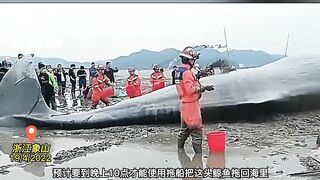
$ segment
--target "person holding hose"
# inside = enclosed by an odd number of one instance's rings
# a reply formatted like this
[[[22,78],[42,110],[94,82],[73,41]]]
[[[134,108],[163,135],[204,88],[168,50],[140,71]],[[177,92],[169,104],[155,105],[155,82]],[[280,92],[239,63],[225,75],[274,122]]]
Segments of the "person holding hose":
[[[202,154],[202,135],[203,137],[202,129],[203,127],[199,100],[200,100],[202,92],[214,90],[214,85],[202,86],[191,70],[195,63],[198,58],[199,60],[199,54],[191,47],[186,47],[179,55],[182,61],[182,65],[178,68],[176,73],[178,73],[179,82],[176,86],[180,101],[181,128],[178,137],[178,148],[183,148],[186,140],[191,134],[192,140],[192,145],[194,150],[196,154]]]

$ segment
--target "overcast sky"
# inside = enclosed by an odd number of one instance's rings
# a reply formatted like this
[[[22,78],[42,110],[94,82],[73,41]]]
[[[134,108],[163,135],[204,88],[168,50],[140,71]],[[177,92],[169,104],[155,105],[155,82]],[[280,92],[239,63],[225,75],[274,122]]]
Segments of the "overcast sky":
[[[145,49],[157,51],[169,48],[183,49],[186,45],[201,44],[224,44],[223,25],[227,31],[229,47],[233,49],[246,49],[261,50],[271,53],[284,54],[287,35],[290,32],[288,55],[293,56],[304,54],[320,54],[320,4],[211,4],[0,4],[0,55],[15,56],[19,53],[33,53],[41,57],[58,57],[78,61],[104,60],[111,59]]]

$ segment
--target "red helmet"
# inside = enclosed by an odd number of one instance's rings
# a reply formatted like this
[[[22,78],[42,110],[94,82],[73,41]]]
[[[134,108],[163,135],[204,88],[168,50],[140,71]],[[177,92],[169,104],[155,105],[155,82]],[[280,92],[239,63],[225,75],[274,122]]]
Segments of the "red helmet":
[[[183,50],[182,51],[179,55],[179,57],[184,57],[191,60],[195,60],[199,58],[199,54],[194,50],[195,49],[189,46],[187,47]]]

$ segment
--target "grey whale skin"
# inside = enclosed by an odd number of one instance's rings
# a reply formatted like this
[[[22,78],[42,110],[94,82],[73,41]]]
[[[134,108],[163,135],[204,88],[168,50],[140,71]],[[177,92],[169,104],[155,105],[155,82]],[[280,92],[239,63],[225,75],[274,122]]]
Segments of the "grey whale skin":
[[[206,122],[255,121],[258,117],[275,113],[303,111],[320,107],[320,57],[303,57],[291,58],[287,57],[278,61],[261,67],[236,71],[226,74],[208,77],[201,79],[203,85],[215,84],[215,90],[210,92],[203,93],[201,100],[202,112],[202,118]],[[176,123],[180,122],[179,107],[179,101],[175,86],[170,86],[152,93],[136,98],[123,101],[113,106],[91,111],[71,114],[64,114],[50,110],[46,105],[40,91],[40,85],[36,77],[31,57],[25,57],[15,63],[5,76],[0,84],[0,126],[10,127],[25,126],[32,124],[40,128],[55,129],[82,129],[145,124],[157,124]]]

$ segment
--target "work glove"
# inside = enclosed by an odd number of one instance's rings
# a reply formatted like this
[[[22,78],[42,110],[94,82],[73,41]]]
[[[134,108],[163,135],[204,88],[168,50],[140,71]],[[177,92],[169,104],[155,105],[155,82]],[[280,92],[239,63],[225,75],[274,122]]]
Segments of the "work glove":
[[[200,92],[210,91],[214,90],[214,85],[206,85],[208,86],[204,86],[200,88]]]

